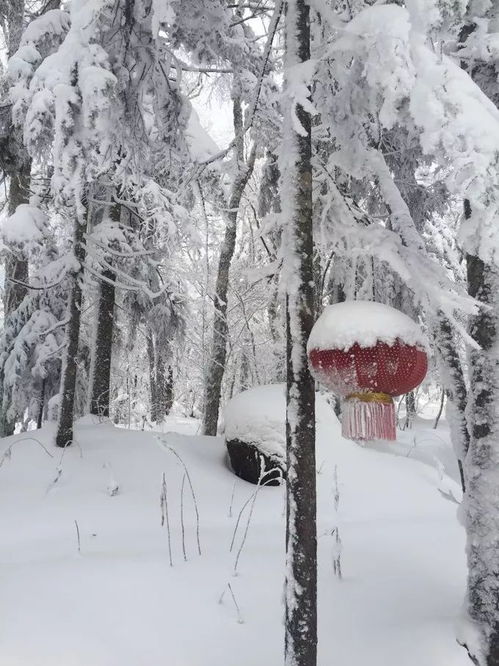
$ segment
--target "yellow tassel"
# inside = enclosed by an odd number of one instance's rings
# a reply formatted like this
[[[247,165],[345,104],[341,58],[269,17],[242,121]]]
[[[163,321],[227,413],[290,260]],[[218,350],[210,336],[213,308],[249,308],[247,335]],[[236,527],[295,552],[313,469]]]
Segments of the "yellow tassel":
[[[355,392],[350,394],[346,396],[345,400],[356,399],[363,402],[371,402],[385,404],[392,404],[394,399],[388,394],[380,392],[368,392]]]

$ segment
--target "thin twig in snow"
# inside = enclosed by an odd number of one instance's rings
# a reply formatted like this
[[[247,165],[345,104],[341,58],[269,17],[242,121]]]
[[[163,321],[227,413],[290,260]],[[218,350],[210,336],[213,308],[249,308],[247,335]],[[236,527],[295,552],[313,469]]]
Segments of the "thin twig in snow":
[[[239,561],[242,551],[246,541],[257,495],[262,486],[262,479],[267,473],[270,475],[275,471],[281,468],[275,468],[266,473],[265,468],[265,463],[262,455],[260,458],[260,473],[257,488],[253,496],[242,540],[241,541],[239,549],[237,553],[234,565],[234,575],[236,575]],[[272,476],[267,482],[273,481]]]
[[[238,623],[242,624],[244,621],[241,614],[240,609],[237,602],[231,585],[229,581],[228,586],[228,587],[232,597],[237,613],[238,617]]]
[[[234,498],[236,485],[236,480],[234,480],[231,497],[228,516],[230,518],[232,518],[232,511]]]
[[[77,537],[78,554],[79,553],[81,553],[81,548],[80,535],[79,526],[77,520],[75,519],[74,521],[76,529]]]
[[[232,552],[234,545],[235,540],[239,525],[242,515],[245,509],[248,505],[253,499],[258,492],[260,488],[265,486],[276,479],[270,479],[263,483],[260,483],[255,491],[246,501],[243,505],[239,512],[235,527],[233,533],[231,542],[229,552]],[[270,472],[278,470],[282,471],[278,468],[273,468]]]
[[[34,441],[52,458],[54,457],[52,453],[37,439],[33,437],[27,437],[15,440],[12,444],[9,445],[5,451],[0,459],[0,468],[4,463],[5,461],[11,459],[12,451],[13,447],[17,444],[26,441]]]
[[[52,482],[49,485],[46,492],[47,493],[58,483],[62,475],[63,471],[63,467],[62,465],[65,454],[68,447],[66,445],[62,450],[60,459],[56,469],[56,475]]]
[[[173,566],[172,554],[171,545],[171,535],[168,509],[167,490],[166,477],[163,471],[162,480],[162,488],[160,497],[161,517],[161,526],[164,526],[166,520],[168,540],[168,544],[169,558],[170,566]]]
[[[168,444],[166,448],[170,450],[177,458],[181,463],[184,469],[187,480],[190,488],[195,510],[196,518],[196,534],[197,542],[198,554],[201,555],[200,537],[200,523],[198,506],[196,497],[188,469],[180,455],[170,446]]]
[[[180,512],[181,526],[182,548],[184,561],[187,561],[185,543],[185,537],[184,514],[184,491],[185,485],[186,475],[185,472],[182,479],[181,490],[181,499]]]

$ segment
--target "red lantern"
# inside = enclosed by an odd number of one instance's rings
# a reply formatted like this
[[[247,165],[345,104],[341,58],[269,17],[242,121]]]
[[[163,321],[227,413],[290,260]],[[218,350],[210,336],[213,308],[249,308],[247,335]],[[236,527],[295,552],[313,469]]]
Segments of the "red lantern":
[[[317,321],[309,338],[308,353],[312,373],[319,382],[343,398],[342,417],[342,433],[345,438],[367,440],[379,439],[396,440],[394,397],[409,392],[422,382],[427,372],[427,359],[424,340],[418,325],[402,313],[386,305],[370,302],[354,301],[329,306]]]

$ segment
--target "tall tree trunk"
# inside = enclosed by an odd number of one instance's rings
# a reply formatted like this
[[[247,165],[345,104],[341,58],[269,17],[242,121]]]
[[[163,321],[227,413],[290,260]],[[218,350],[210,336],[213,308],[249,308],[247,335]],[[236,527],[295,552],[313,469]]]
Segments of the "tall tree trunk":
[[[153,336],[151,332],[149,332],[146,339],[149,370],[150,401],[151,407],[151,421],[155,423],[158,419],[157,408],[158,404],[157,395],[156,361],[155,349]]]
[[[165,416],[169,414],[172,408],[174,399],[174,386],[173,369],[170,364],[167,369],[166,381],[165,386]]]
[[[499,393],[499,269],[492,262],[488,264],[471,250],[467,256],[468,293],[490,308],[483,308],[470,321],[470,334],[480,347],[469,352],[470,381],[467,412],[469,447],[464,466],[466,492],[463,506],[467,540],[468,578],[466,605],[467,614],[473,625],[473,640],[467,643],[467,636],[462,640],[473,662],[481,666],[499,666],[499,422],[498,415]],[[461,62],[461,66],[499,109],[498,69],[494,58],[481,61],[479,57]],[[479,24],[482,30],[486,20],[490,21],[490,32],[495,34],[499,9],[498,2],[489,4],[486,15],[476,21],[473,15],[462,28],[458,41],[465,44],[468,37],[473,34]],[[472,216],[470,201],[464,200],[464,217],[468,219]],[[475,241],[477,247],[486,244],[488,238],[479,236]],[[478,6],[470,5],[470,11],[483,11]]]
[[[102,279],[99,286],[99,299],[96,330],[92,354],[90,413],[96,415],[109,418],[112,350],[113,344],[115,296],[115,288],[114,284],[116,277],[115,273],[110,269],[105,269],[102,273]],[[117,203],[110,206],[109,213],[110,219],[116,223],[120,223],[121,205]],[[112,257],[107,257],[108,264],[112,262]]]
[[[471,320],[470,334],[481,348],[470,351],[469,427],[470,431],[469,449],[465,464],[465,473],[467,490],[464,505],[467,536],[468,576],[467,613],[480,639],[466,646],[473,661],[480,666],[499,666],[499,434],[497,412],[499,401],[499,361],[498,348],[499,304],[499,270],[494,266],[485,264],[479,257],[467,255],[469,293],[491,309],[484,308]]]
[[[286,424],[287,458],[285,640],[285,666],[315,666],[317,661],[317,546],[316,521],[315,410],[314,382],[309,372],[306,345],[314,321],[312,207],[311,129],[311,117],[299,104],[296,108],[296,116],[304,131],[298,134],[291,121],[292,100],[284,100],[288,116],[284,124],[283,158],[289,165],[283,171],[283,189],[281,200],[288,209],[285,250],[286,303],[287,371],[287,401]],[[305,0],[288,0],[286,18],[286,65],[292,67],[310,59],[310,40],[309,7]]]
[[[243,193],[247,183],[253,171],[256,155],[256,146],[252,148],[247,163],[243,163],[243,127],[241,101],[238,97],[233,103],[234,126],[236,137],[236,148],[238,164],[238,172],[235,178],[228,204],[227,222],[222,246],[219,259],[214,301],[215,305],[212,349],[209,367],[207,373],[203,422],[203,434],[216,436],[219,413],[219,407],[222,382],[226,363],[228,326],[227,319],[227,305],[230,267],[235,249],[238,213]]]
[[[84,236],[86,228],[86,223],[76,217],[74,230],[73,251],[78,267],[74,272],[72,279],[72,283],[68,309],[68,322],[66,332],[67,345],[61,381],[59,417],[56,439],[56,446],[65,447],[71,444],[73,440],[73,427],[75,395],[81,318],[83,266],[85,258]]]
[[[47,382],[45,378],[44,378],[41,385],[39,403],[38,407],[37,420],[37,429],[41,428],[43,424],[43,417],[45,408],[46,396],[46,384]]]
[[[167,402],[168,398],[167,393],[167,371],[163,357],[156,348],[155,363],[156,399],[155,413],[156,415],[156,421],[161,422],[164,420],[167,412]]]
[[[115,288],[114,284],[115,274],[110,269],[102,272],[103,279],[100,283],[96,333],[93,354],[91,375],[92,379],[90,413],[103,417],[109,417],[110,386],[111,374],[112,349],[114,325]]]

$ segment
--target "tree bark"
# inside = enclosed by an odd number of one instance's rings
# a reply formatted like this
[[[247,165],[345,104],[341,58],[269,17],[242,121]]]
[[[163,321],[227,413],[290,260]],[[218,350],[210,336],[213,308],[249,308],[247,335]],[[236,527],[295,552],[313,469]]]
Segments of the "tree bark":
[[[165,366],[165,361],[158,352],[153,335],[149,334],[147,338],[147,349],[149,365],[150,385],[151,415],[152,422],[162,422],[170,412],[173,405],[174,395],[174,382],[173,369],[171,365]]]
[[[77,217],[75,221],[73,251],[78,267],[73,274],[68,309],[68,321],[66,333],[67,346],[61,380],[59,418],[56,439],[56,445],[63,448],[73,443],[73,429],[75,394],[76,385],[81,316],[83,267],[85,256],[84,236],[87,225]]]
[[[242,145],[243,135],[242,112],[240,99],[235,99],[233,105],[234,126],[237,139],[236,148],[238,163],[238,172],[235,178],[228,204],[227,223],[219,260],[214,300],[215,306],[212,351],[207,375],[203,421],[203,434],[216,436],[218,421],[222,382],[226,364],[228,327],[227,318],[227,305],[230,268],[235,249],[238,213],[243,193],[249,179],[253,171],[256,155],[256,147],[252,148],[247,163],[243,164]]]
[[[46,379],[43,379],[40,391],[40,396],[37,415],[37,429],[41,428],[43,424],[43,416],[45,408],[46,382],[47,384]]]
[[[94,348],[92,375],[92,389],[90,409],[90,413],[105,418],[109,418],[110,402],[110,389],[112,350],[114,323],[115,287],[110,283],[115,281],[115,274],[110,270],[105,270],[102,274],[104,279],[100,281],[99,294],[99,300],[96,333]]]
[[[467,489],[464,506],[467,536],[468,576],[467,611],[480,636],[479,649],[474,645],[466,645],[472,659],[480,666],[499,666],[499,495],[497,491],[499,484],[499,444],[497,416],[497,407],[499,400],[498,314],[499,272],[495,266],[485,264],[479,257],[467,255],[467,266],[469,293],[484,304],[489,305],[490,309],[483,308],[471,321],[470,334],[481,347],[470,352],[469,428],[470,432],[469,449],[465,464],[465,473]]]
[[[99,286],[99,299],[96,330],[92,357],[90,414],[108,418],[110,410],[110,392],[112,355],[114,324],[115,290],[114,282],[117,276],[111,269],[105,269],[102,273],[102,279]],[[108,217],[116,223],[120,222],[121,204],[115,203],[110,208]],[[108,262],[112,262],[112,257],[106,257]]]
[[[283,191],[281,199],[290,211],[287,222],[285,251],[286,301],[287,401],[286,424],[287,458],[285,640],[285,666],[315,666],[317,662],[317,558],[316,503],[315,424],[315,399],[314,382],[309,372],[306,345],[314,320],[312,206],[311,117],[299,104],[296,108],[296,116],[304,132],[298,134],[291,123],[289,103],[284,129],[283,152],[289,167],[283,171]],[[309,7],[304,0],[288,0],[286,16],[286,61],[289,68],[310,59],[310,40]]]

